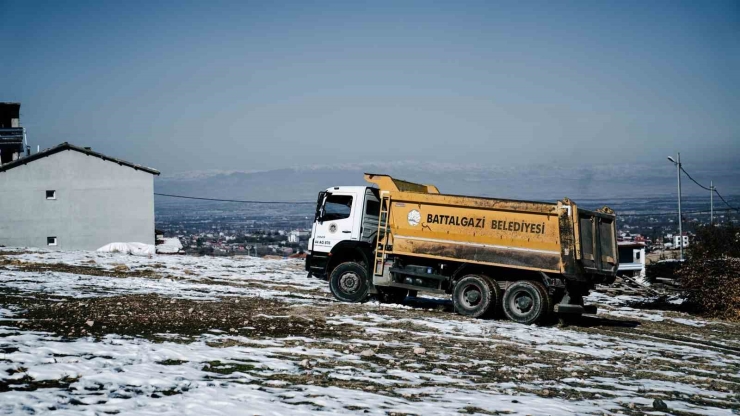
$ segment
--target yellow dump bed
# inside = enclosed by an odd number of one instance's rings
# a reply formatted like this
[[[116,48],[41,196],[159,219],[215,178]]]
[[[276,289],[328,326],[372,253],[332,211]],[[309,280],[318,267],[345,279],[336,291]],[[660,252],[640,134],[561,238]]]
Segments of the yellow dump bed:
[[[617,271],[616,224],[615,217],[610,210],[596,211],[581,210],[569,199],[551,203],[487,198],[441,194],[436,187],[396,180],[386,175],[365,174],[366,180],[378,186],[381,200],[381,212],[378,250],[385,254],[406,255],[556,273],[578,280],[586,280],[594,276],[613,277]]]

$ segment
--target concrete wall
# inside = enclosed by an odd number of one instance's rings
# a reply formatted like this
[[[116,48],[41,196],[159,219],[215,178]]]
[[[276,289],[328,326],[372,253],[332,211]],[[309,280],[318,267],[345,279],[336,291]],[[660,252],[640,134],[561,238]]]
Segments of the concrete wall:
[[[154,218],[153,175],[145,172],[71,150],[66,150],[0,173],[0,245],[11,247],[39,247],[62,250],[93,250],[112,242],[137,242],[154,244]],[[56,190],[56,200],[46,200],[46,190]],[[57,237],[58,246],[47,246],[47,237]]]

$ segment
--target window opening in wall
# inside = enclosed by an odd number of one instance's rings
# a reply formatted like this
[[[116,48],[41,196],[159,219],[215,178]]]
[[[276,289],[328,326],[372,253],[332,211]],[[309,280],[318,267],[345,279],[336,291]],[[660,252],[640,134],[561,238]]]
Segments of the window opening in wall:
[[[55,200],[56,198],[56,191],[54,190],[47,190],[46,193],[46,199],[49,200]]]
[[[53,237],[47,237],[47,245],[52,246],[56,246],[57,244],[57,237]]]

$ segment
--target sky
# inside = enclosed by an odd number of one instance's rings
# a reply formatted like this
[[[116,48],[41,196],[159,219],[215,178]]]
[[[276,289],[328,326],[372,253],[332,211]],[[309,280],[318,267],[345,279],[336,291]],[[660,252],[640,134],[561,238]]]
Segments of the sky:
[[[740,11],[739,1],[571,1],[393,2],[105,1],[0,1],[0,52],[0,101],[21,101],[21,123],[27,128],[29,144],[44,149],[65,141],[161,170],[164,174],[200,170],[262,170],[302,166],[387,161],[489,165],[510,167],[536,165],[667,164],[665,156],[681,151],[683,161],[700,165],[737,165],[740,160]]]

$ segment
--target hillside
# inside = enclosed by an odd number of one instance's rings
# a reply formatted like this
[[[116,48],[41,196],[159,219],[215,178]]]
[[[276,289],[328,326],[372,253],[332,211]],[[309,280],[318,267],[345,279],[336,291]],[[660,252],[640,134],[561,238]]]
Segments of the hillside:
[[[301,261],[176,256],[134,257],[108,253],[0,250],[0,413],[36,414],[54,410],[78,411],[92,414],[117,413],[197,415],[226,414],[375,414],[379,415],[496,414],[691,414],[732,415],[740,408],[740,325],[699,319],[681,313],[634,308],[632,302],[643,299],[639,292],[601,288],[588,299],[600,306],[600,314],[573,327],[524,326],[505,321],[467,319],[451,312],[448,300],[424,297],[408,299],[404,305],[335,303],[323,281],[306,278]]]
[[[590,199],[609,200],[615,198],[675,196],[676,182],[675,170],[669,164],[643,165],[616,164],[610,161],[608,163],[579,167],[540,165],[512,168],[489,166],[443,164],[412,162],[371,163],[352,165],[313,166],[255,172],[245,171],[201,172],[189,172],[181,174],[165,174],[155,182],[156,192],[233,199],[251,199],[281,201],[313,201],[319,191],[335,185],[364,185],[363,172],[390,174],[406,180],[437,185],[443,193],[463,194],[516,199],[559,199],[567,196],[575,200]],[[735,180],[740,174],[738,167],[708,167],[694,169],[691,175],[707,184],[711,178],[724,195],[740,194],[740,184]],[[704,191],[688,182],[684,188],[684,196],[706,196]]]

